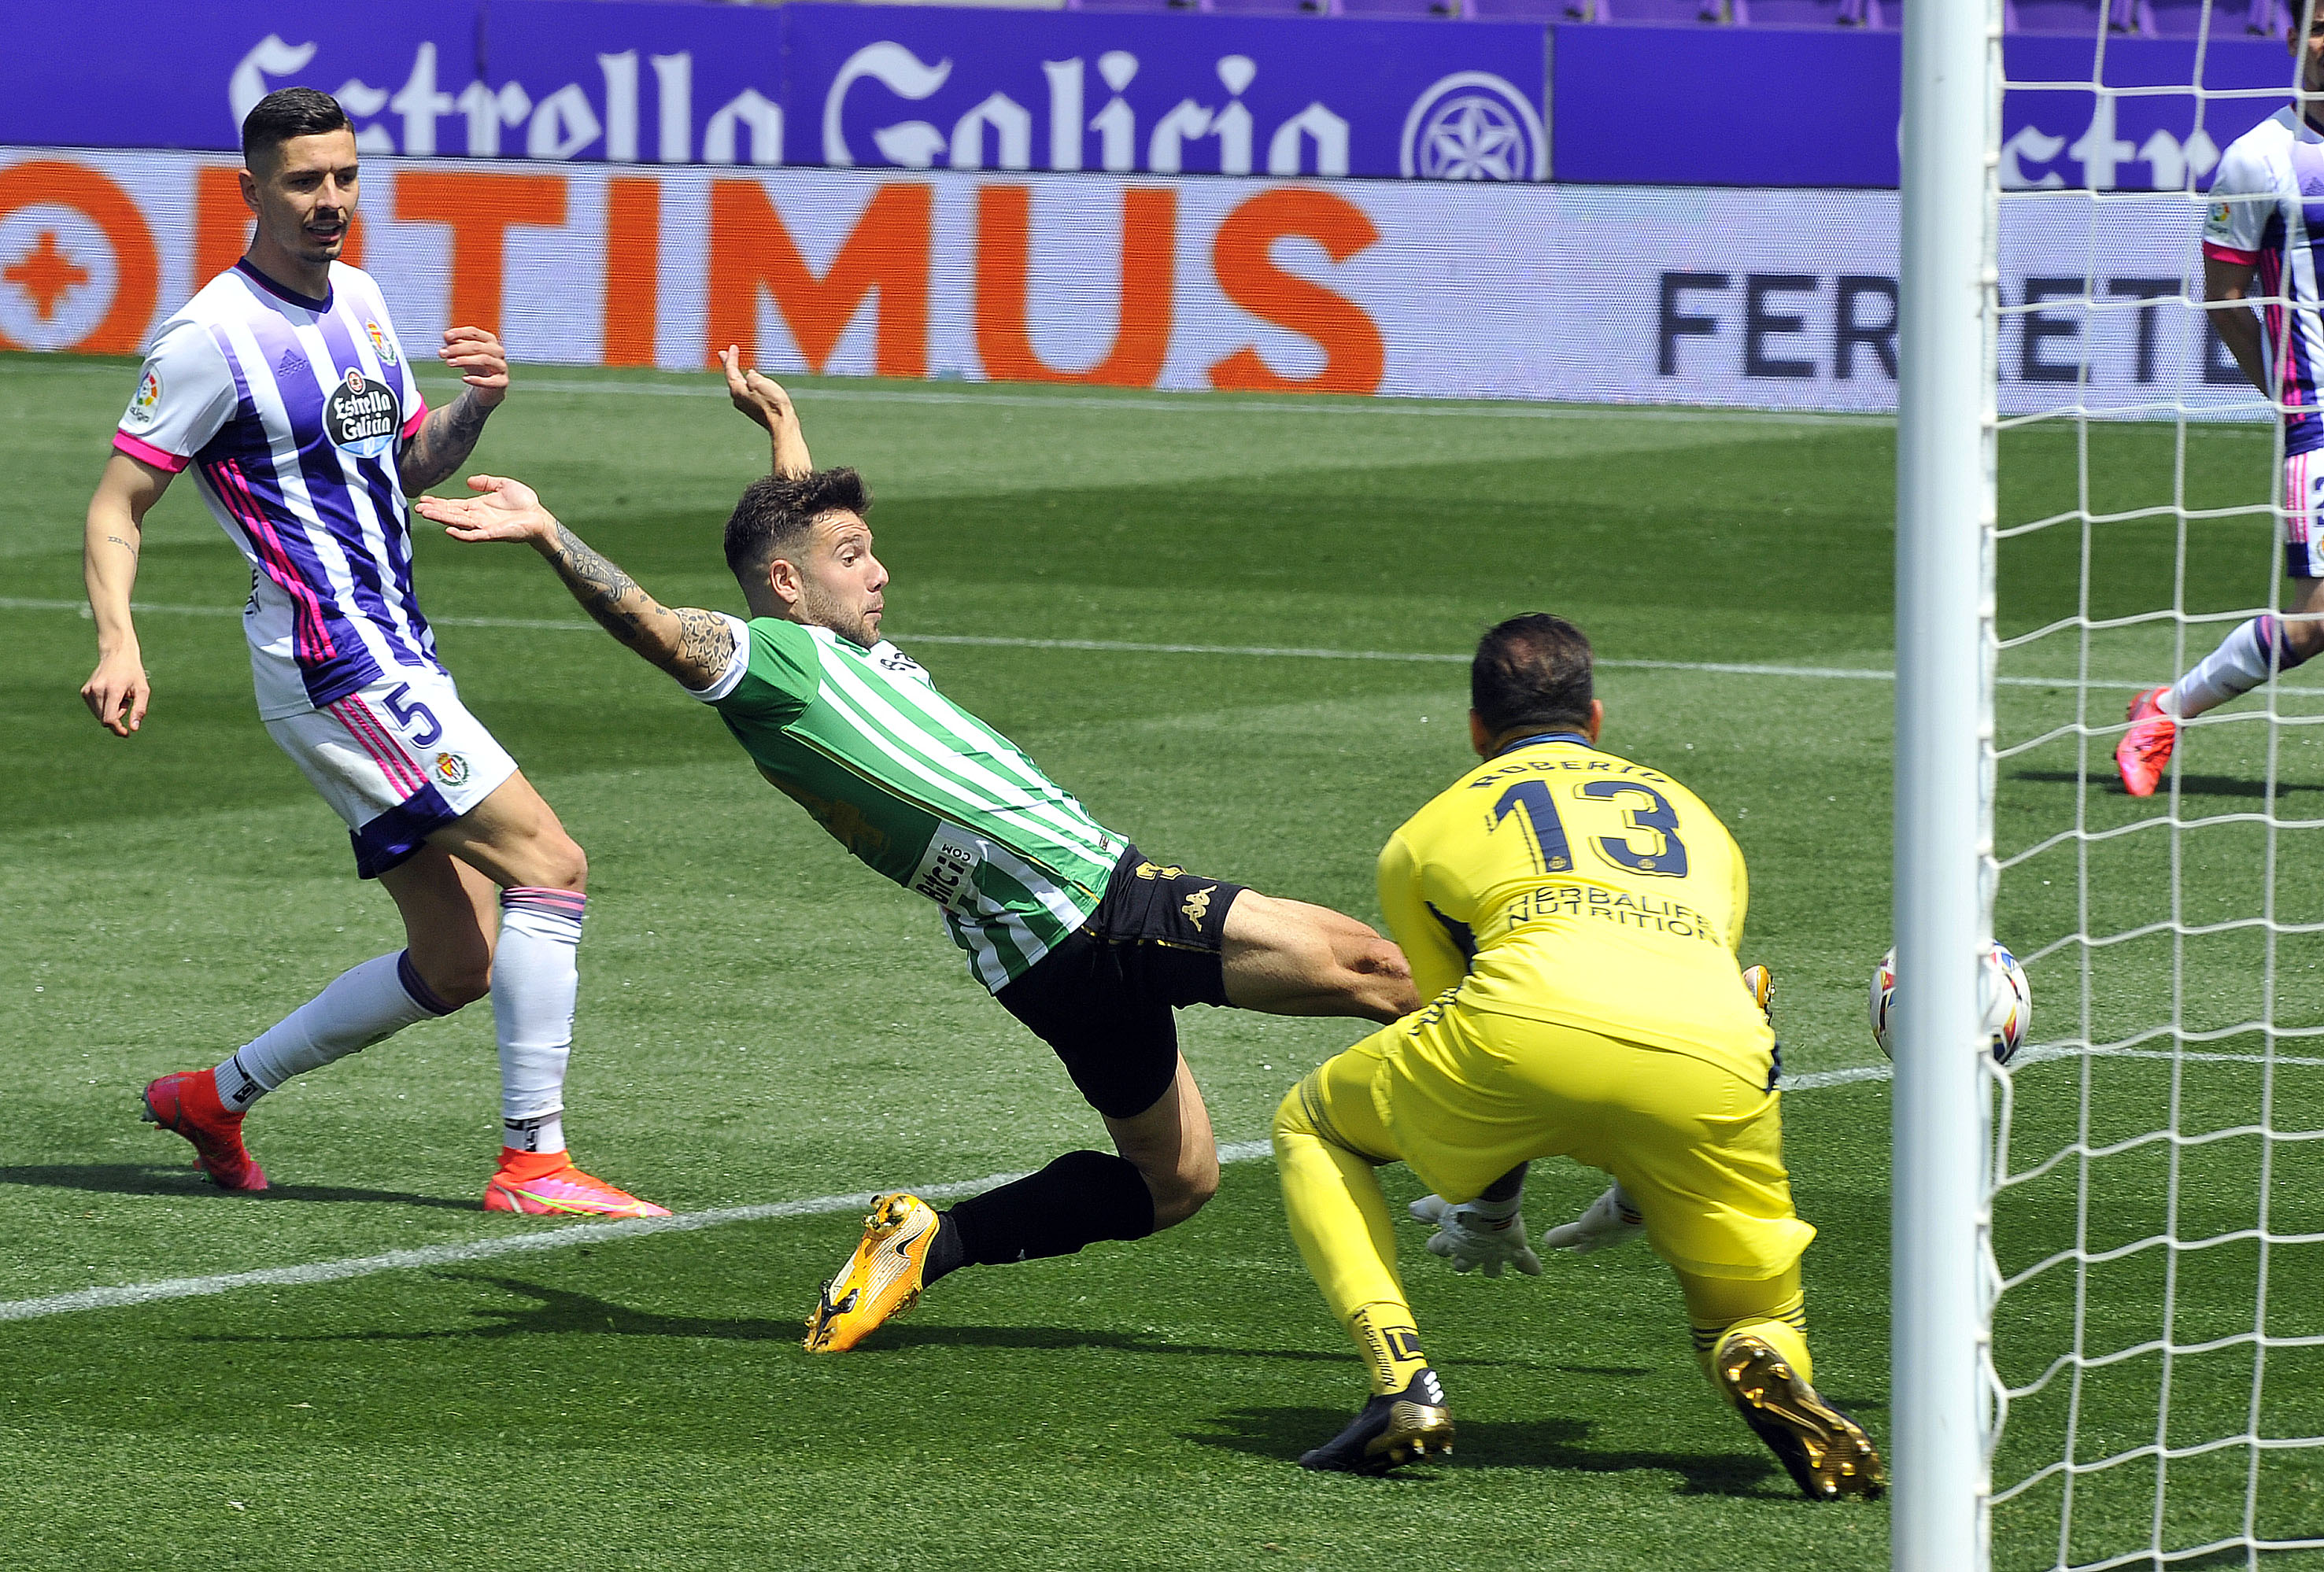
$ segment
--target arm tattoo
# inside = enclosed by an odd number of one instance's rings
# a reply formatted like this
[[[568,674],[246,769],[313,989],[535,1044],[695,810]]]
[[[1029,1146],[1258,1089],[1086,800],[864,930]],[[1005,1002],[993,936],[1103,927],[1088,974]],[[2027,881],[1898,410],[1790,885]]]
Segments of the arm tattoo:
[[[449,477],[461,467],[476,445],[491,409],[475,399],[471,391],[464,391],[452,404],[429,413],[403,451],[399,464],[399,476],[406,493],[420,492]]]
[[[560,523],[549,556],[559,575],[589,615],[618,640],[690,688],[705,687],[720,676],[733,654],[736,643],[730,623],[714,612],[689,608],[665,608],[612,562],[596,553]]]
[[[139,555],[138,546],[116,535],[108,534],[106,538],[108,542],[120,547],[130,553],[134,558]]]

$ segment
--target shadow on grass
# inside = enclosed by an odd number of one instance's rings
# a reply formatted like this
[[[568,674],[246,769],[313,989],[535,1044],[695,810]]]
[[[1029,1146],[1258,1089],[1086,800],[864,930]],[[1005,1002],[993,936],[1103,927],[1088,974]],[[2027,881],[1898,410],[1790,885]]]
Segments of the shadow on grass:
[[[0,1167],[0,1183],[108,1193],[171,1196],[207,1194],[244,1204],[299,1202],[370,1202],[471,1210],[477,1209],[477,1200],[426,1196],[400,1191],[314,1184],[272,1184],[265,1191],[247,1192],[220,1190],[194,1168],[136,1163],[66,1164]]]
[[[217,1334],[189,1339],[209,1342],[412,1342],[580,1334],[754,1341],[799,1341],[805,1318],[695,1317],[636,1310],[595,1295],[512,1279],[464,1273],[439,1273],[439,1281],[490,1285],[534,1302],[522,1306],[480,1306],[468,1310],[473,1325],[414,1331],[365,1331],[286,1337]],[[866,1347],[869,1351],[898,1352],[917,1347],[1065,1350],[1101,1348],[1130,1353],[1308,1361],[1342,1365],[1350,1362],[1345,1352],[1213,1346],[1174,1341],[1099,1328],[1035,1326],[977,1327],[894,1323],[879,1328]],[[1464,1365],[1490,1365],[1501,1361],[1467,1360]]]
[[[1455,1464],[1602,1474],[1649,1470],[1678,1475],[1674,1494],[1777,1495],[1797,1498],[1787,1478],[1766,1454],[1739,1449],[1754,1445],[1738,1426],[1736,1453],[1705,1455],[1676,1452],[1597,1449],[1586,1444],[1592,1427],[1588,1421],[1555,1417],[1519,1420],[1467,1420],[1456,1418]],[[1181,1434],[1182,1439],[1255,1457],[1289,1463],[1343,1429],[1350,1416],[1344,1411],[1318,1408],[1269,1408],[1232,1410],[1220,1416],[1218,1431]]]
[[[2267,783],[2263,778],[2189,774],[2178,777],[2181,795],[2259,798],[2268,795]],[[2013,780],[2039,784],[2078,785],[2081,778],[2070,770],[2014,770],[2009,777]],[[2278,779],[2273,789],[2278,797],[2298,792],[2324,792],[2324,782]],[[2108,781],[2104,789],[2108,795],[2126,796],[2118,785]],[[2092,781],[2105,780],[2094,764]]]

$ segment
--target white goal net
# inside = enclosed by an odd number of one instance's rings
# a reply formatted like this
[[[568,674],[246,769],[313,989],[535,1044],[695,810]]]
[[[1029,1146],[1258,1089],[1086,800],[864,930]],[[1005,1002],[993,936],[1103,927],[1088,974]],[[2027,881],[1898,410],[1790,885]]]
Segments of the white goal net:
[[[1988,54],[2005,82],[1988,124],[1988,350],[1996,485],[1986,543],[1990,737],[1985,749],[1985,916],[2030,975],[2034,1031],[2012,1066],[1990,1072],[1984,1215],[1986,1526],[1997,1568],[2324,1567],[2324,663],[2282,671],[2184,724],[2153,795],[2131,796],[2118,781],[2115,754],[2135,695],[2173,682],[2260,614],[2294,609],[2283,591],[2284,409],[2302,399],[2296,383],[2255,388],[2202,309],[2209,190],[2235,139],[2292,100],[2283,8],[2236,1],[2172,9],[2108,0],[2078,38],[2005,35],[1997,0]],[[2296,326],[2324,268],[2324,142],[2308,195],[2255,197],[2266,253],[2252,265],[2254,302]]]

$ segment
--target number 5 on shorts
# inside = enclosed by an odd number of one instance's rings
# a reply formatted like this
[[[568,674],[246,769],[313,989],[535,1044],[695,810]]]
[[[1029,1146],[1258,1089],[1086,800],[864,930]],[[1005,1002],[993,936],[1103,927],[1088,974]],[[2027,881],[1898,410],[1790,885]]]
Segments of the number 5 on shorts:
[[[423,703],[409,699],[410,686],[408,683],[400,685],[383,695],[383,703],[400,725],[411,733],[410,740],[413,746],[423,748],[432,745],[443,735],[443,726]],[[424,722],[425,731],[415,730]]]

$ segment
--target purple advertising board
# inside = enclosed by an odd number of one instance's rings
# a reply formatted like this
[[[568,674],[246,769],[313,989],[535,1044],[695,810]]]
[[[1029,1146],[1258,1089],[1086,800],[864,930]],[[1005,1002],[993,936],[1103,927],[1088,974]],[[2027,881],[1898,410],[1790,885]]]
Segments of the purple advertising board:
[[[1124,14],[807,5],[761,7],[573,0],[421,0],[392,7],[321,12],[273,0],[221,0],[188,29],[181,6],[155,0],[109,0],[102,40],[70,9],[9,0],[0,9],[12,47],[0,57],[0,144],[233,148],[241,115],[268,89],[300,83],[334,92],[351,111],[365,152],[551,160],[1519,179],[1547,178],[1545,29],[1523,23]]]
[[[569,161],[1526,180],[1654,185],[1894,188],[1898,175],[1899,35],[1867,30],[1529,23],[1443,20],[1029,11],[848,5],[722,5],[679,0],[429,0],[323,12],[278,0],[214,0],[192,28],[176,0],[106,0],[97,29],[86,7],[0,0],[0,144],[232,149],[242,113],[270,88],[299,82],[334,91],[354,115],[366,152]],[[2193,41],[2086,36],[2015,34],[2004,41],[2012,88],[2005,100],[2002,178],[2007,187],[2200,188],[2225,145],[2282,103],[2292,67],[2281,43],[2240,36],[2214,38],[2202,51],[2203,95],[2185,90],[2198,69]]]
[[[1898,181],[1900,35],[1869,31],[1660,27],[1563,26],[1556,29],[1553,92],[1555,179],[1595,183],[1895,188]],[[2061,85],[2013,87],[2004,98],[2002,184],[2010,188],[2181,188],[2189,179],[2202,188],[2222,148],[2284,103],[2292,67],[2282,42],[2241,37],[2212,39],[2202,54],[2204,95],[2139,90],[2192,85],[2198,66],[2196,40],[2107,37],[2101,58],[2095,37],[2019,33],[2004,40],[2005,69],[2011,83]]]

